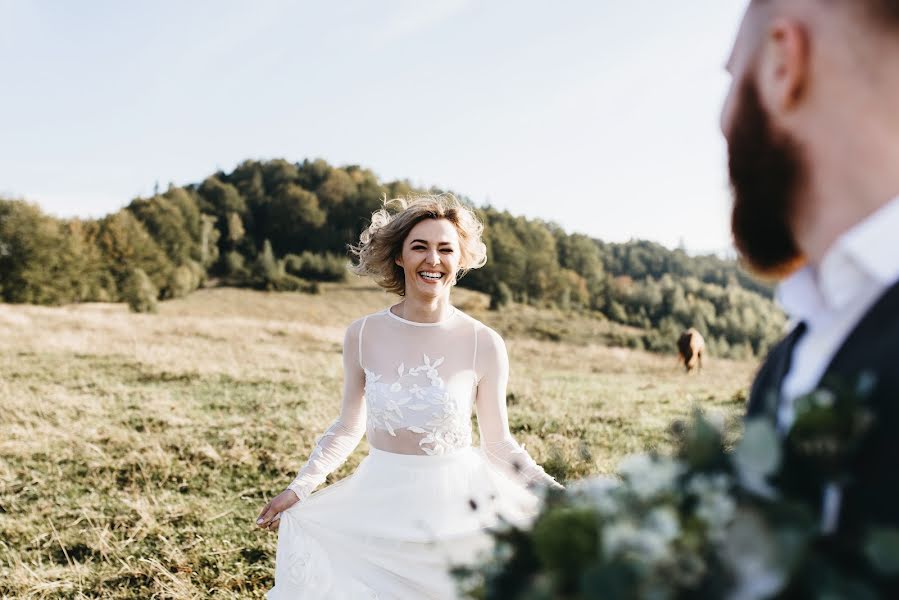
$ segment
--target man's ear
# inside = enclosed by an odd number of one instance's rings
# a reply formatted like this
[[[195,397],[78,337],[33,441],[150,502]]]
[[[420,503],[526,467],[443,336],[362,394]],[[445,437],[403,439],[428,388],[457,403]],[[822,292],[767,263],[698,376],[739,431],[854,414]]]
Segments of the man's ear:
[[[788,18],[777,18],[771,23],[759,58],[758,83],[760,99],[764,107],[772,114],[780,114],[792,111],[800,104],[807,87],[810,74],[808,30],[799,22]]]

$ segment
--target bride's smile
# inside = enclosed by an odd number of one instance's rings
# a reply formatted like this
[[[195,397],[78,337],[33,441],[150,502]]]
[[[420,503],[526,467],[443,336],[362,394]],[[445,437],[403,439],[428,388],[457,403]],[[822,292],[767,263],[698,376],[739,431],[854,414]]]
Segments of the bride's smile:
[[[459,270],[459,238],[455,226],[445,219],[426,219],[413,227],[409,233],[408,240],[404,243],[402,253],[396,260],[396,264],[403,268],[406,281],[406,299],[418,300],[418,295],[429,299],[447,294],[455,281],[454,274]]]

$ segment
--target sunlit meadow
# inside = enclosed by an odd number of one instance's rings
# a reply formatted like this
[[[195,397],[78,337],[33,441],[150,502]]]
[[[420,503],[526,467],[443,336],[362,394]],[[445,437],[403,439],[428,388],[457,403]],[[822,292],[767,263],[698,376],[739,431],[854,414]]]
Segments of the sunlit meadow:
[[[273,294],[230,289],[203,289],[184,299],[162,303],[158,315],[135,315],[122,304],[84,304],[57,308],[0,305],[0,595],[4,598],[261,598],[272,583],[276,536],[255,528],[253,520],[266,500],[285,487],[306,457],[316,437],[337,415],[341,382],[341,342],[345,326],[355,318],[391,304],[391,298],[370,285],[356,282],[323,286],[321,295]],[[659,355],[606,346],[607,341],[628,332],[595,317],[520,306],[492,314],[483,295],[457,290],[456,305],[505,334],[513,369],[508,399],[512,432],[547,469],[563,481],[611,471],[623,454],[666,445],[670,424],[699,407],[732,421],[739,416],[755,363],[709,359],[702,374],[685,375],[673,355]],[[329,482],[349,474],[368,450],[365,441]]]

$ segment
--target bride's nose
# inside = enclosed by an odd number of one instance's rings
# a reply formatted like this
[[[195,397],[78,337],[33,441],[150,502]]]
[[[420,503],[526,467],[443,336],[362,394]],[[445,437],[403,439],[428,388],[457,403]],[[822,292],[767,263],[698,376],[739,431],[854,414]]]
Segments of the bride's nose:
[[[429,253],[428,260],[429,263],[435,266],[439,264],[440,262],[440,258],[439,254],[436,250]]]

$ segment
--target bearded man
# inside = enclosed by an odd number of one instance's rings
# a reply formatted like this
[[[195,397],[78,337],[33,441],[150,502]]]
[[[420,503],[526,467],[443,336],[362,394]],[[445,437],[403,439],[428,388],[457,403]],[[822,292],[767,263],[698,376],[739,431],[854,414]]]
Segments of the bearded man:
[[[873,525],[899,530],[899,0],[750,0],[727,66],[733,82],[721,115],[721,126],[728,143],[730,176],[734,195],[732,228],[735,244],[745,263],[761,274],[782,278],[776,295],[796,326],[771,352],[758,373],[750,394],[747,416],[770,418],[789,440],[797,414],[794,401],[831,381],[853,386],[865,380],[866,406],[873,418],[861,446],[853,451],[844,476],[822,485],[819,472],[788,447],[784,460],[792,465],[790,479],[777,482],[781,489],[815,507],[831,546],[825,552],[842,564],[845,548],[856,547]],[[864,579],[870,566],[860,563],[847,566],[853,576]]]

